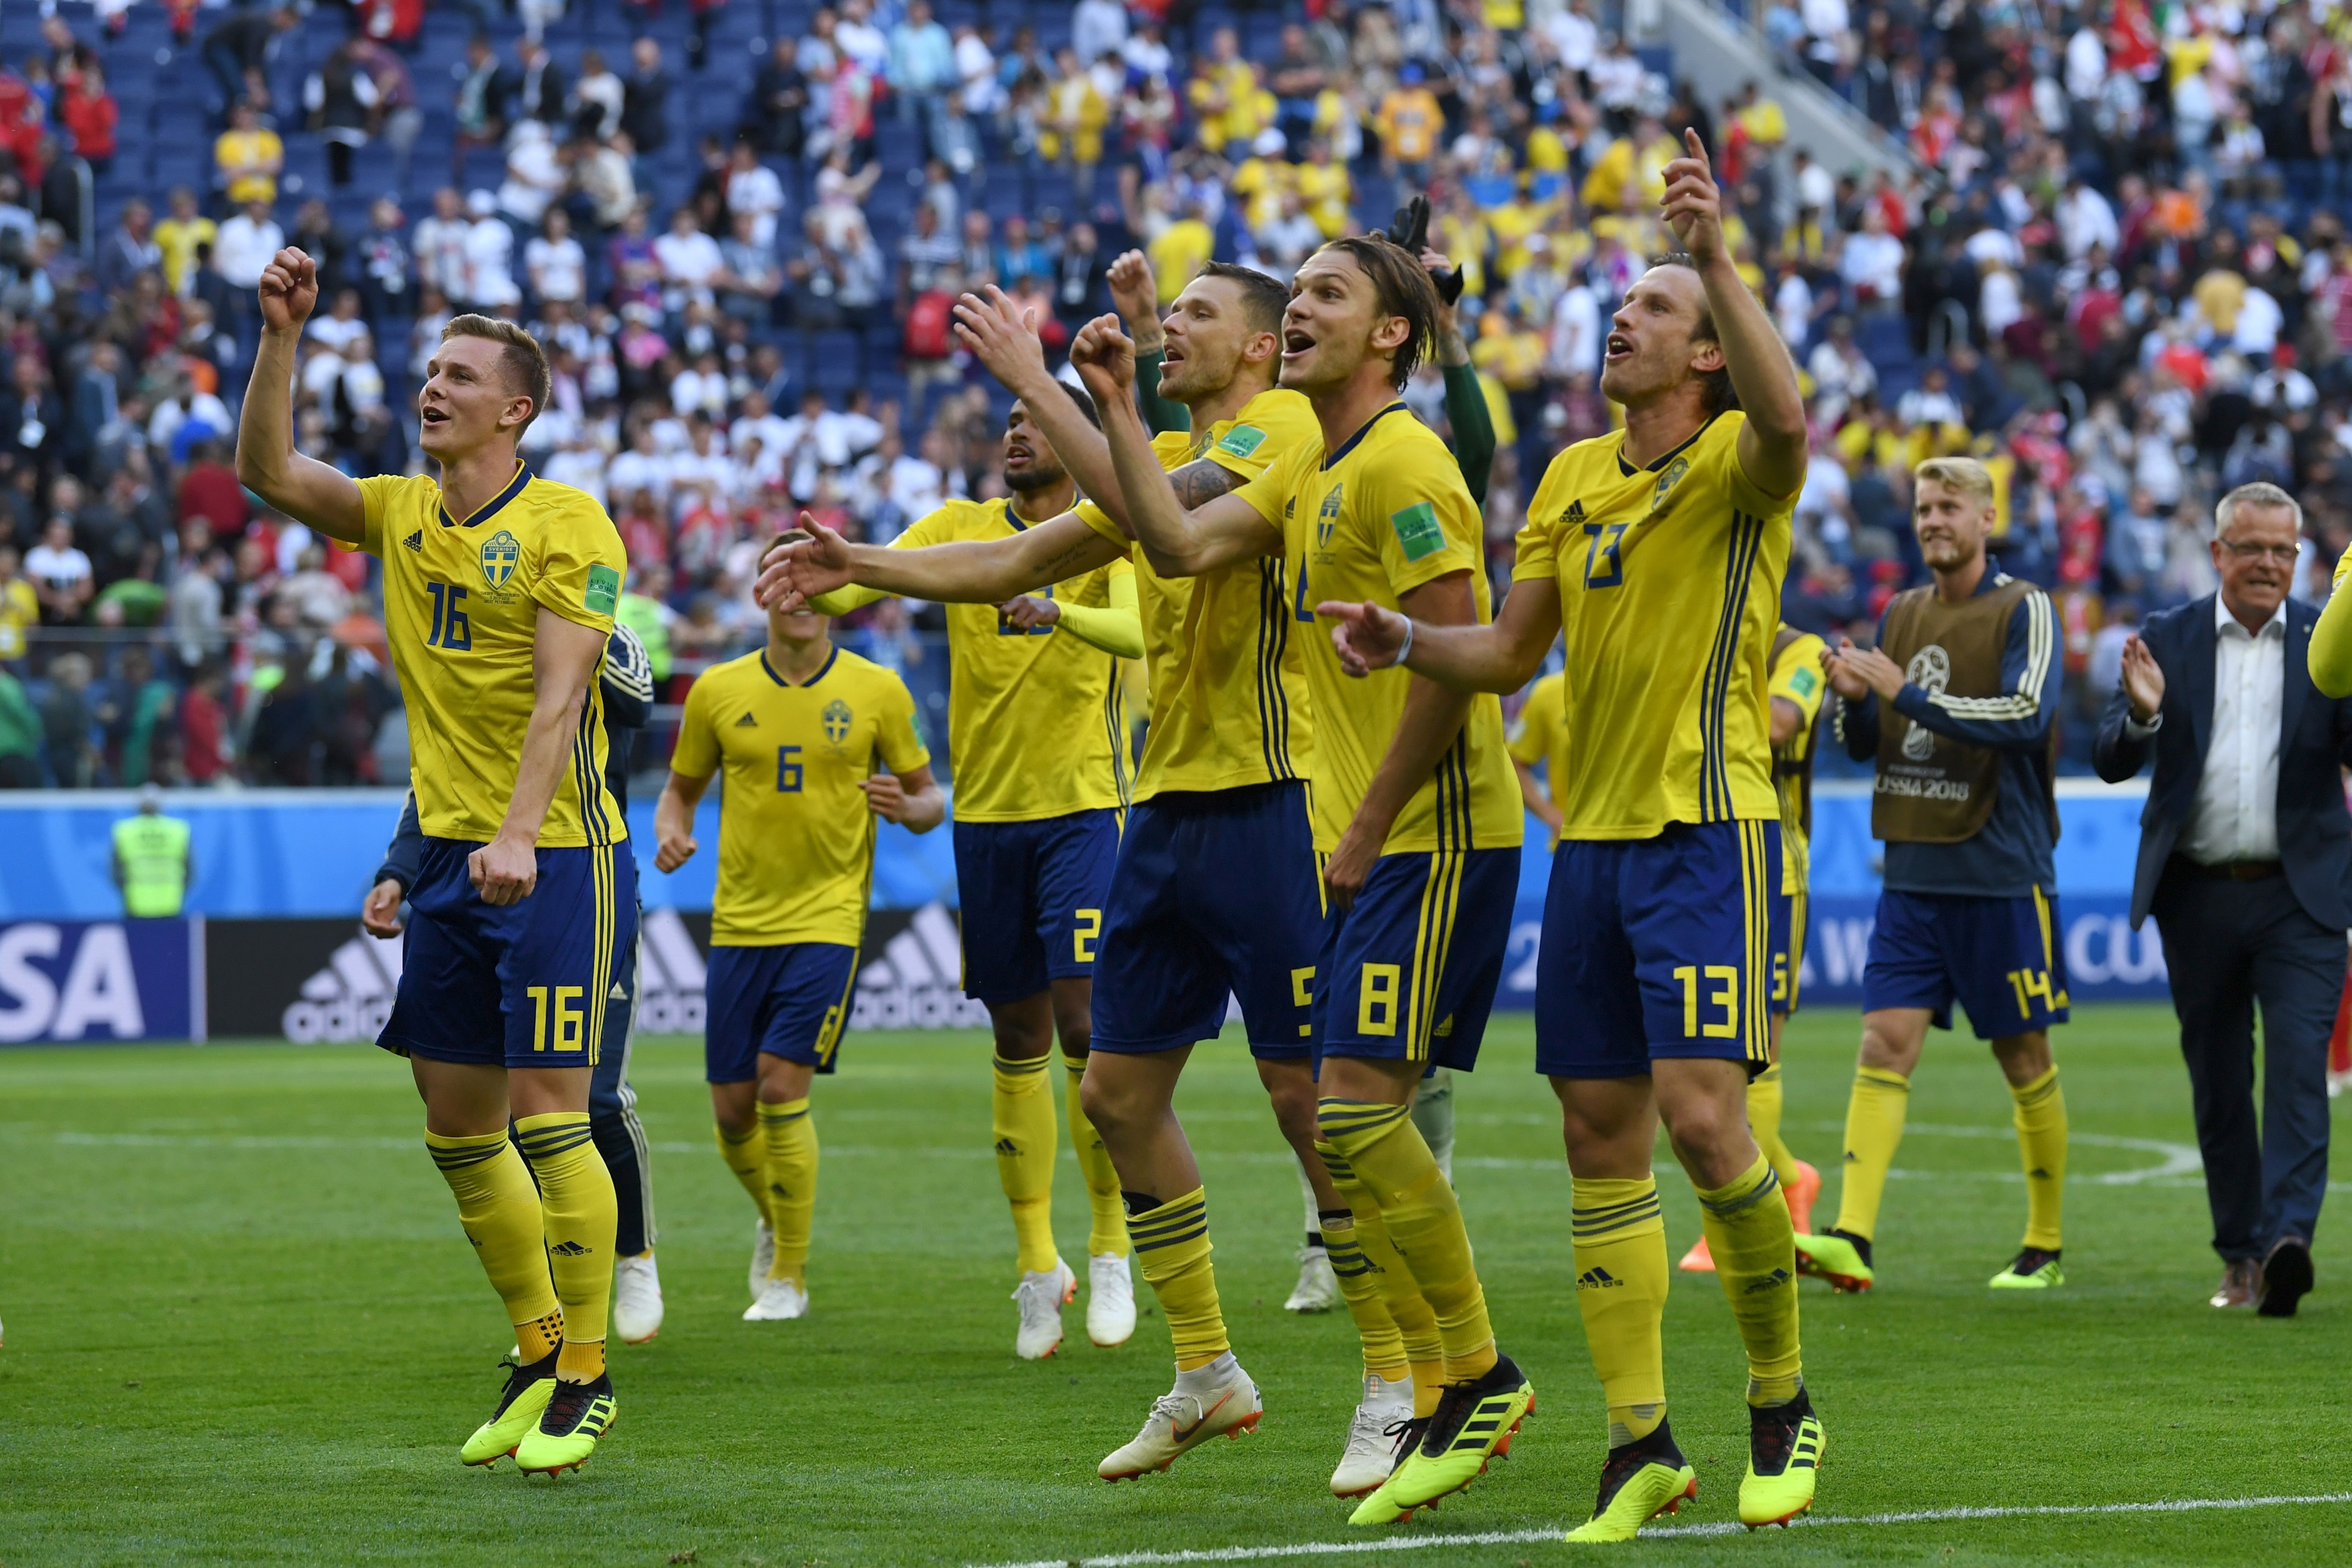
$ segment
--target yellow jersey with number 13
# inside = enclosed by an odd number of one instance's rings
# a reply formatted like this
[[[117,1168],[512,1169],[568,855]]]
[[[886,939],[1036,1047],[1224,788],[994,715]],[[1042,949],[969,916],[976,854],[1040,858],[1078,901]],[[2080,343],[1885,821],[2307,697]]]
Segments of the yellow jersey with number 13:
[[[511,483],[472,516],[457,521],[444,507],[440,487],[431,477],[378,477],[360,480],[365,529],[358,547],[382,559],[387,637],[408,715],[413,782],[422,830],[427,837],[485,843],[495,837],[514,791],[521,745],[534,703],[533,652],[541,607],[608,637],[626,568],[622,542],[604,509],[583,491],[540,479],[520,462]],[[606,744],[599,682],[592,675],[570,756],[538,837],[540,847],[614,844],[627,837],[625,824],[605,787]]]
[[[764,946],[813,942],[858,946],[866,925],[877,820],[859,783],[880,770],[904,774],[930,760],[915,726],[913,698],[898,675],[838,647],[814,678],[796,687],[774,669],[763,649],[705,670],[689,690],[670,768],[685,777],[706,778],[723,770],[718,878],[711,930],[715,946]]]
[[[1100,535],[1130,549],[1137,579],[1150,689],[1150,723],[1134,795],[1139,802],[1162,792],[1216,791],[1307,777],[1314,727],[1298,637],[1285,562],[1276,558],[1233,563],[1192,578],[1161,578],[1113,520],[1091,501],[1081,501],[1076,513]],[[1152,448],[1168,472],[1205,458],[1248,481],[1301,446],[1320,451],[1320,430],[1307,399],[1296,391],[1271,389],[1251,398],[1234,416],[1200,432],[1163,432],[1153,438]]]
[[[1283,532],[1317,728],[1313,763],[1313,827],[1318,850],[1334,849],[1360,805],[1402,721],[1411,676],[1391,668],[1358,680],[1343,673],[1328,626],[1313,612],[1319,600],[1369,601],[1393,610],[1412,589],[1457,572],[1467,572],[1479,623],[1492,620],[1480,516],[1450,449],[1400,401],[1375,416],[1336,452],[1326,453],[1319,440],[1301,447],[1237,492]],[[1382,853],[1517,847],[1525,835],[1523,805],[1505,747],[1499,698],[1486,692],[1472,698],[1464,729],[1392,823]]]
[[[1745,417],[1736,410],[1717,416],[1680,446],[1641,468],[1624,461],[1622,430],[1568,447],[1549,464],[1518,537],[1515,580],[1556,579],[1566,647],[1565,749],[1574,764],[1560,801],[1564,839],[1633,839],[1655,837],[1669,824],[1779,819],[1769,740],[1767,668],[1790,547],[1794,496],[1769,497],[1740,469],[1736,443]]]

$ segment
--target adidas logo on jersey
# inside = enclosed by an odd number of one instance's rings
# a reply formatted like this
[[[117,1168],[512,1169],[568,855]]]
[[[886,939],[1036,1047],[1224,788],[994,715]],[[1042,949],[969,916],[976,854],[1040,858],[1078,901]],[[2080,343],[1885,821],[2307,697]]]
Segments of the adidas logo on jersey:
[[[747,711],[739,718],[734,727],[757,727],[757,721],[754,716]]]
[[[423,534],[421,529],[413,532],[403,540],[404,545],[410,550],[422,552]]]
[[[1606,1269],[1596,1267],[1584,1272],[1577,1280],[1577,1289],[1604,1289],[1622,1288],[1624,1283],[1610,1275]]]
[[[547,1249],[551,1255],[568,1257],[581,1257],[589,1255],[592,1250],[577,1241],[567,1240],[553,1245]]]
[[[1572,501],[1568,510],[1562,514],[1560,521],[1564,525],[1581,523],[1585,514],[1580,499]]]

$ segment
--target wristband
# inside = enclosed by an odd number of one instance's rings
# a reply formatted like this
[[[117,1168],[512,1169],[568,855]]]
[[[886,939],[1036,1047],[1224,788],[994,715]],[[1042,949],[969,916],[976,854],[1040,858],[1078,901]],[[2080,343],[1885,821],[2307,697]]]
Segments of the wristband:
[[[1396,668],[1403,668],[1412,648],[1414,637],[1414,623],[1408,616],[1405,619],[1405,630],[1403,641],[1393,661]]]

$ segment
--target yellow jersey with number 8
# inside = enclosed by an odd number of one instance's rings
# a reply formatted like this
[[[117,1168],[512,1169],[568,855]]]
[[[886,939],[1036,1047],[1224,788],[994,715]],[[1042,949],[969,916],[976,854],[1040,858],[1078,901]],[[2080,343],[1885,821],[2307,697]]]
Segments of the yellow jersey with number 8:
[[[431,477],[378,477],[360,480],[365,529],[358,548],[381,558],[387,637],[408,716],[412,773],[421,828],[427,837],[486,843],[495,837],[514,792],[522,742],[534,704],[533,653],[540,608],[608,637],[626,570],[619,534],[602,507],[583,491],[539,479],[520,462],[509,485],[462,522],[445,509],[439,486]],[[606,744],[599,683],[592,672],[577,731],[536,843],[544,848],[618,843],[627,837],[625,823],[605,786]]]
[[[1656,837],[1668,824],[1779,819],[1769,740],[1767,668],[1790,545],[1794,496],[1771,498],[1740,469],[1736,443],[1745,417],[1735,410],[1717,416],[1679,447],[1639,468],[1622,458],[1623,431],[1570,446],[1550,462],[1518,536],[1515,581],[1548,578],[1557,581],[1569,678],[1565,712],[1567,788],[1559,797],[1565,839],[1633,839]]]
[[[775,670],[763,649],[705,670],[688,692],[670,769],[680,775],[702,779],[723,771],[718,877],[712,926],[713,945],[761,946],[805,942],[860,944],[868,906],[877,820],[860,782],[882,770],[900,774],[925,765],[930,757],[916,729],[914,699],[898,675],[839,648],[809,681],[794,686]]]

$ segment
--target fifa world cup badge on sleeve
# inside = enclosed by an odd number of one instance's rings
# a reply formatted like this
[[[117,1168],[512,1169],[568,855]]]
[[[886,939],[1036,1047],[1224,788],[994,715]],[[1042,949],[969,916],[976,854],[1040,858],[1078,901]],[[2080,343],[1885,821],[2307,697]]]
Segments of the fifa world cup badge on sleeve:
[[[1444,548],[1446,542],[1432,504],[1424,500],[1391,515],[1391,521],[1407,561],[1416,562]]]
[[[603,563],[595,563],[589,566],[583,601],[583,607],[594,614],[610,615],[614,611],[620,590],[620,576],[614,569]]]

